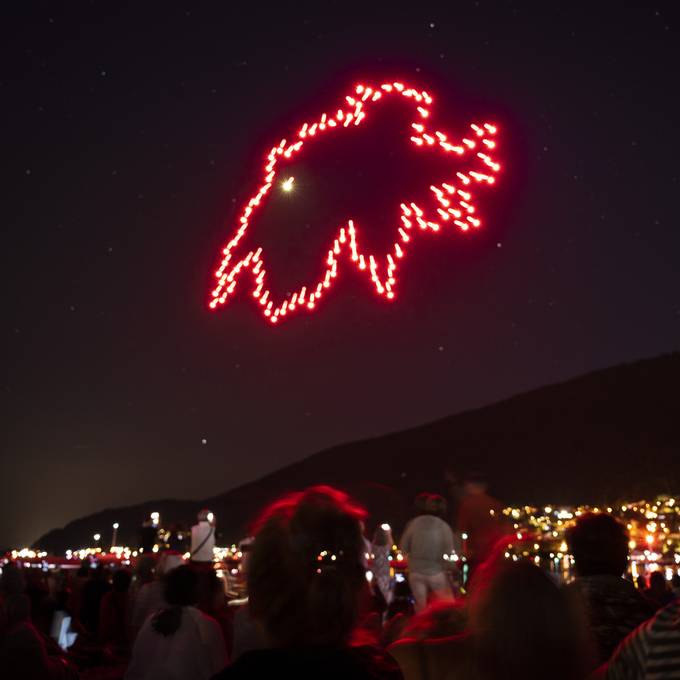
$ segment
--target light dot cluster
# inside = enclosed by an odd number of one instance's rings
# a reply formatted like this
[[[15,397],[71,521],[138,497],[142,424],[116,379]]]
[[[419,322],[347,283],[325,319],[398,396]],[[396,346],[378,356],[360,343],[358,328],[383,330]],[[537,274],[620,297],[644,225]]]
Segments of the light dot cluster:
[[[284,138],[268,152],[264,169],[264,179],[256,194],[252,196],[240,214],[238,230],[222,251],[223,259],[215,273],[216,283],[209,305],[212,310],[223,304],[234,294],[239,277],[246,271],[250,272],[252,283],[251,295],[258,303],[263,315],[273,324],[298,311],[313,310],[337,278],[341,258],[349,259],[359,270],[369,276],[377,293],[390,300],[395,297],[396,278],[399,260],[403,259],[417,231],[438,232],[445,226],[453,225],[464,233],[481,225],[473,200],[473,189],[478,183],[492,185],[501,167],[491,155],[496,146],[496,127],[488,123],[470,125],[471,134],[454,144],[442,131],[429,129],[427,125],[432,98],[426,91],[413,89],[400,82],[388,82],[375,87],[357,84],[352,94],[345,97],[346,106],[337,109],[333,114],[323,113],[317,121],[301,125],[292,142]],[[392,250],[380,257],[362,251],[357,226],[349,217],[339,228],[325,257],[325,269],[320,279],[299,288],[284,300],[276,300],[265,283],[267,274],[262,247],[251,250],[239,259],[235,255],[237,247],[247,232],[254,213],[274,185],[279,160],[294,158],[314,136],[359,126],[376,103],[388,96],[401,97],[414,105],[415,120],[411,125],[410,140],[415,147],[473,159],[475,170],[453,171],[447,181],[429,187],[433,197],[431,205],[418,205],[412,202],[402,202]],[[294,177],[288,177],[279,183],[283,191],[293,191]]]

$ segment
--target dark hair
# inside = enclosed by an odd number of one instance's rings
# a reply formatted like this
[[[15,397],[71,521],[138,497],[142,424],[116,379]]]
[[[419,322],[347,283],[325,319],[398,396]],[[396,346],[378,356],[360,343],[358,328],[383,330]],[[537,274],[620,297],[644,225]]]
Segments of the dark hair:
[[[181,565],[171,570],[165,575],[164,582],[164,597],[166,602],[172,606],[189,606],[195,604],[197,600],[198,577],[189,565]]]
[[[659,590],[666,590],[667,588],[666,580],[663,574],[659,571],[655,571],[650,574],[649,581],[649,585],[650,589]]]
[[[503,560],[492,565],[482,567],[474,584],[469,614],[477,665],[483,678],[522,678],[526,680],[541,680],[548,675],[553,679],[570,680],[582,676],[584,657],[579,623],[566,595],[542,569],[527,561],[514,562]]]
[[[164,577],[164,599],[170,606],[155,614],[152,620],[152,627],[158,633],[166,637],[174,634],[180,628],[182,616],[182,607],[189,606],[196,603],[198,594],[198,578],[189,565],[183,565],[170,570]]]
[[[3,568],[0,578],[0,591],[6,596],[23,593],[26,589],[26,580],[22,570],[14,562],[8,562]]]
[[[126,592],[129,588],[131,583],[132,577],[129,571],[124,569],[119,569],[114,572],[112,578],[112,587],[115,592]]]
[[[427,492],[422,492],[417,494],[414,501],[414,509],[417,515],[424,514],[428,513],[428,507],[431,494]]]
[[[671,586],[674,588],[680,588],[680,575],[676,573],[672,575],[671,582]]]
[[[268,508],[256,524],[255,537],[247,568],[249,604],[253,616],[260,621],[275,642],[283,646],[308,645],[347,645],[358,619],[360,593],[367,585],[362,558],[364,547],[360,524],[366,516],[365,511],[353,503],[346,494],[327,486],[316,486],[283,498]]]
[[[446,518],[448,504],[444,497],[438,494],[430,494],[426,506],[426,510],[431,514],[442,519]]]
[[[566,537],[569,548],[574,558],[576,574],[580,576],[609,575],[621,576],[626,569],[628,556],[628,536],[626,528],[620,522],[610,515],[598,513],[587,513],[578,518],[574,526],[567,530]]]

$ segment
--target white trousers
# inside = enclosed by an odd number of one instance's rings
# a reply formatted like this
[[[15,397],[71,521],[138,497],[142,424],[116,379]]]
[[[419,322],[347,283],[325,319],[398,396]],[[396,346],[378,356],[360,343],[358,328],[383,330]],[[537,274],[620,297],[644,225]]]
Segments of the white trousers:
[[[446,574],[443,571],[436,574],[430,575],[409,572],[409,583],[415,602],[415,609],[418,613],[427,606],[428,598],[437,599],[453,599],[453,594]]]

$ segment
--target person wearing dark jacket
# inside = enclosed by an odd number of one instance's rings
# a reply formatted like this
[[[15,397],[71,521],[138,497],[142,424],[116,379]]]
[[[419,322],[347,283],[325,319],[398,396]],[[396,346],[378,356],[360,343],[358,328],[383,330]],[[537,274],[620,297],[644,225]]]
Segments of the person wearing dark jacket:
[[[622,640],[639,625],[654,615],[657,608],[622,575],[627,567],[629,538],[625,527],[610,515],[599,513],[588,513],[581,516],[573,527],[567,531],[567,541],[574,560],[576,579],[568,588],[569,592],[576,597],[582,606],[589,629],[593,657],[593,666],[599,665],[608,659]]]

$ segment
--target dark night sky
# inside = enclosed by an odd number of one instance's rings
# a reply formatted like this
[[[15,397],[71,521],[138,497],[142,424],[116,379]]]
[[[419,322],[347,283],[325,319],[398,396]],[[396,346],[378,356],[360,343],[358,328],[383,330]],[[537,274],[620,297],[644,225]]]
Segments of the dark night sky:
[[[160,497],[205,498],[331,445],[410,426],[586,371],[680,348],[680,233],[677,215],[680,100],[677,87],[679,11],[670,3],[479,3],[317,3],[314,10],[288,2],[271,11],[266,4],[204,4],[28,3],[2,15],[0,77],[2,112],[3,313],[2,450],[0,545],[27,543],[48,529],[98,509]],[[435,238],[409,256],[394,304],[375,298],[361,281],[342,282],[316,314],[295,317],[274,330],[242,298],[212,314],[205,306],[218,253],[258,178],[263,153],[294,124],[334,106],[357,79],[372,80],[387,74],[432,90],[439,121],[454,130],[483,115],[500,124],[504,173],[498,188],[484,197],[488,220],[471,238]],[[351,192],[363,184],[358,170],[346,173]]]

